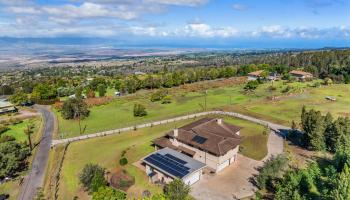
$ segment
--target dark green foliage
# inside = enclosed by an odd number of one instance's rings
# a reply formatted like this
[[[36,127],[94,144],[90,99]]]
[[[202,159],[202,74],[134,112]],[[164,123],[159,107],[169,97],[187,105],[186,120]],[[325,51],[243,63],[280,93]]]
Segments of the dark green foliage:
[[[89,84],[89,87],[93,89],[95,91],[97,90],[98,86],[98,85],[103,84],[103,85],[107,85],[107,83],[105,79],[106,78],[99,77],[98,78],[94,78]]]
[[[75,98],[82,99],[83,95],[82,97],[83,93],[83,88],[81,87],[77,87],[75,91]]]
[[[125,200],[126,198],[126,193],[120,190],[116,190],[110,187],[100,187],[97,191],[93,193],[92,198],[94,200]]]
[[[85,189],[91,191],[89,192],[94,192],[98,190],[101,187],[107,185],[107,183],[105,179],[104,180],[105,169],[95,164],[87,164],[83,169],[80,175],[79,174],[79,179]]]
[[[9,101],[15,105],[20,105],[25,103],[28,102],[29,99],[28,98],[27,94],[25,94],[25,93],[21,91],[17,91],[17,92],[10,96],[9,100],[11,100]]]
[[[0,124],[0,137],[1,135],[1,134],[8,130],[8,127],[6,125],[2,124]]]
[[[14,92],[14,88],[8,85],[4,84],[5,85],[1,85],[0,88],[0,95],[12,95]]]
[[[254,81],[249,81],[244,87],[245,90],[248,91],[252,91],[256,89],[258,87],[259,83],[257,80],[252,80]]]
[[[30,154],[30,152],[27,146],[23,144],[18,143],[14,141],[6,141],[8,142],[4,142],[0,143],[0,180],[6,177],[12,177],[16,176],[19,172],[25,169],[27,165],[26,160],[26,159]]]
[[[303,109],[301,119],[301,123],[303,132],[304,132],[302,141],[303,141],[304,146],[305,146],[313,150],[325,150],[326,145],[325,142],[324,132],[325,130],[325,123],[324,118],[321,113],[321,112],[311,109],[310,111],[306,112],[304,107]]]
[[[99,97],[104,97],[107,91],[107,89],[106,85],[102,84],[99,84],[97,88],[99,95]]]
[[[87,105],[82,99],[76,98],[70,98],[64,102],[62,108],[61,113],[63,118],[66,119],[73,119],[80,118],[82,119],[89,116],[89,111],[87,107]]]
[[[44,84],[39,84],[35,86],[31,95],[31,98],[34,100],[51,100],[56,98],[57,96],[57,92],[56,88],[55,88],[51,85],[43,83]]]
[[[121,166],[123,166],[127,164],[128,162],[127,158],[124,157],[120,159],[119,162]]]
[[[264,166],[259,170],[260,172],[256,179],[257,184],[260,189],[264,189],[267,187],[273,187],[275,182],[282,176],[285,170],[288,163],[288,160],[286,156],[281,154],[275,157],[272,157],[264,163]]]
[[[190,190],[190,186],[186,185],[182,180],[178,179],[175,179],[165,187],[164,190],[165,197],[168,199],[175,200],[183,200],[188,199],[189,194]]]
[[[140,104],[134,104],[134,108],[133,112],[135,117],[139,117],[146,116],[147,114],[146,108],[142,105]]]

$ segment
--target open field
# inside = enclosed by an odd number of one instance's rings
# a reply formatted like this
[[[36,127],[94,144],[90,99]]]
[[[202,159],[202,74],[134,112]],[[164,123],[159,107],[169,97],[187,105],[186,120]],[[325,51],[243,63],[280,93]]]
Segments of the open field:
[[[313,87],[316,81],[303,83],[297,82],[287,83],[283,81],[278,81],[273,84],[273,89],[271,89],[272,83],[266,83],[261,85],[253,92],[244,92],[243,85],[238,83],[225,86],[225,84],[217,85],[211,87],[210,83],[205,82],[201,84],[196,83],[177,88],[168,89],[173,98],[171,104],[162,104],[159,102],[150,102],[150,95],[153,91],[147,90],[140,91],[134,94],[118,98],[111,102],[105,105],[97,106],[92,107],[90,116],[82,121],[82,127],[86,126],[85,134],[93,133],[164,119],[203,111],[205,107],[205,95],[203,91],[207,90],[207,95],[206,100],[207,110],[220,109],[238,112],[285,125],[290,125],[292,119],[298,121],[302,105],[306,105],[309,108],[314,108],[325,112],[329,111],[336,115],[346,116],[350,114],[344,108],[350,100],[349,85],[335,85],[329,86]],[[59,123],[59,138],[64,138],[76,136],[80,133],[77,120],[63,120],[57,111]],[[140,103],[146,106],[148,115],[144,117],[133,117],[133,107],[135,103]],[[325,99],[326,96],[333,96],[337,98],[337,101],[331,102]]]
[[[86,163],[97,163],[101,165],[111,172],[117,169],[120,169],[119,162],[122,150],[127,150],[126,156],[129,161],[127,165],[122,168],[135,178],[135,184],[127,190],[129,197],[139,197],[146,188],[153,193],[161,192],[161,188],[155,186],[149,183],[146,174],[142,171],[131,164],[155,150],[151,145],[151,141],[156,138],[161,136],[166,132],[176,127],[192,122],[194,119],[142,129],[118,135],[104,137],[73,143],[69,145],[64,161],[62,170],[59,194],[59,199],[71,199],[77,194],[80,198],[78,199],[87,199],[87,194],[82,191],[78,179],[78,175]],[[230,118],[225,117],[225,121],[244,127],[241,131],[241,135],[245,137],[242,150],[243,154],[253,158],[261,158],[265,156],[267,151],[266,142],[268,137],[262,134],[264,127],[256,124],[238,119]]]

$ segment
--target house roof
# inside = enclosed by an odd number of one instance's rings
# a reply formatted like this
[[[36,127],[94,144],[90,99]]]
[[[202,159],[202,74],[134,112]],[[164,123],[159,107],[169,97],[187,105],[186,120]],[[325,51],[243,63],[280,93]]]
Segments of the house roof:
[[[288,73],[298,75],[305,76],[312,76],[312,74],[310,73],[298,70],[293,70]]]
[[[236,126],[226,123],[222,120],[221,124],[218,123],[219,119],[211,118],[204,118],[184,126],[178,129],[178,136],[175,138],[179,141],[194,147],[208,152],[213,154],[219,156],[225,155],[228,151],[237,147],[242,141],[242,137],[237,134],[241,127]],[[175,137],[173,131],[167,133],[168,136]]]
[[[152,167],[166,174],[171,177],[176,178],[180,178],[182,179],[195,172],[205,167],[206,165],[205,164],[185,155],[174,150],[169,148],[164,148],[162,149],[157,151],[149,155],[145,158],[144,157],[143,162]]]
[[[259,70],[257,71],[256,71],[248,73],[249,76],[260,76],[262,72],[263,74],[264,70]]]

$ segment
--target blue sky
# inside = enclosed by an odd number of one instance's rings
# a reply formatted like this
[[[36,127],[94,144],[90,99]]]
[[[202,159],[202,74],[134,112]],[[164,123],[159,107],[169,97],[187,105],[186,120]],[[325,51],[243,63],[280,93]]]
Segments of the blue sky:
[[[121,43],[168,45],[172,43],[200,45],[211,45],[220,44],[233,47],[255,46],[280,47],[298,47],[346,46],[350,46],[350,1],[346,0],[0,0],[0,37],[38,38],[57,37],[73,37],[113,38]]]

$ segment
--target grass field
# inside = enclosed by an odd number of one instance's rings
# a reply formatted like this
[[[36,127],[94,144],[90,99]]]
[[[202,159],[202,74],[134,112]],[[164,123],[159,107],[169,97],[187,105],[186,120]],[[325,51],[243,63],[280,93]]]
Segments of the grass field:
[[[82,191],[78,179],[78,175],[86,163],[97,163],[105,167],[108,171],[112,171],[120,167],[118,162],[122,151],[128,149],[126,155],[129,162],[124,168],[128,173],[135,177],[135,185],[128,189],[128,193],[129,197],[139,197],[145,189],[150,190],[153,194],[161,192],[161,188],[155,186],[149,183],[146,174],[132,164],[153,151],[155,150],[151,145],[151,141],[156,138],[161,136],[166,132],[176,127],[192,122],[194,120],[188,120],[152,127],[112,136],[104,137],[73,143],[69,146],[64,160],[60,182],[59,199],[72,199],[76,194],[81,199],[88,199],[87,194]],[[225,121],[244,127],[241,131],[241,135],[245,138],[242,144],[243,148],[242,153],[253,158],[261,158],[265,156],[267,151],[266,141],[268,137],[262,134],[264,127],[250,122],[232,118],[225,118]]]
[[[317,88],[313,86],[317,81],[303,83],[297,82],[287,83],[283,81],[278,81],[273,84],[274,89],[271,89],[272,83],[267,83],[260,85],[256,91],[248,93],[243,91],[243,85],[239,84],[208,89],[206,101],[207,110],[220,109],[238,112],[290,126],[291,120],[299,120],[300,111],[302,106],[305,105],[309,108],[314,108],[325,112],[329,111],[336,115],[344,116],[349,115],[349,111],[343,110],[350,101],[349,85],[342,85],[322,86]],[[150,95],[152,91],[146,90],[140,91],[135,94],[118,98],[106,105],[92,107],[90,116],[82,121],[82,126],[86,126],[85,134],[93,133],[118,128],[159,120],[192,113],[204,111],[205,99],[203,89],[198,86],[198,90],[194,89],[185,91],[180,88],[174,88],[169,90],[173,98],[172,104],[162,104],[159,102],[150,102]],[[60,117],[60,113],[57,113],[59,122],[59,138],[65,138],[79,135],[79,128],[77,120],[65,120]],[[144,117],[133,117],[133,107],[135,103],[140,103],[146,106],[148,115]],[[332,102],[325,100],[325,96],[333,96],[337,98],[337,101]]]

